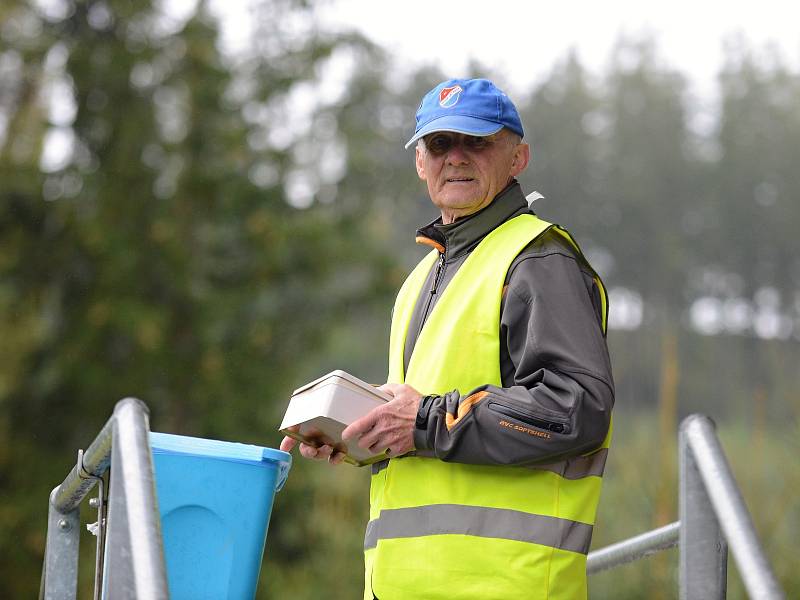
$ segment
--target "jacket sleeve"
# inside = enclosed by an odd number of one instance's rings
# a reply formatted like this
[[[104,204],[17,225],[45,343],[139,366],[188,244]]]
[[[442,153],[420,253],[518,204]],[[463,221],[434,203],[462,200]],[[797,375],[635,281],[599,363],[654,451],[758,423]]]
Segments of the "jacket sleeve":
[[[463,395],[455,390],[444,395],[425,398],[421,404],[414,437],[418,454],[434,455],[442,460],[473,464],[532,465],[549,463],[592,451],[601,445],[608,430],[614,394],[608,350],[601,325],[602,319],[599,292],[590,272],[568,249],[551,242],[519,256],[510,269],[501,312],[501,371],[503,387],[484,385]],[[446,414],[453,416],[448,428]]]

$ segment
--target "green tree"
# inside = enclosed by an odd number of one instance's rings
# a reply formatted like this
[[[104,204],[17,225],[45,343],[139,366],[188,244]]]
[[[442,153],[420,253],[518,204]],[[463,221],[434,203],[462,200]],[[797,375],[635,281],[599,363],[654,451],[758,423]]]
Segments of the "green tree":
[[[720,209],[710,232],[714,243],[711,265],[741,278],[741,284],[727,293],[752,298],[761,287],[773,287],[783,295],[784,306],[798,287],[800,268],[799,247],[793,226],[798,216],[797,203],[793,201],[800,186],[800,178],[793,155],[800,141],[800,78],[777,59],[765,65],[757,59],[753,50],[745,47],[730,52],[720,77],[721,109],[718,137],[720,157],[711,176],[714,183],[709,201]],[[729,232],[736,232],[736,243],[730,243]]]
[[[532,149],[532,163],[520,179],[527,192],[536,190],[545,196],[533,206],[542,217],[562,224],[571,230],[587,252],[605,242],[604,238],[610,237],[603,219],[604,209],[602,202],[604,193],[601,176],[603,140],[609,126],[608,119],[601,111],[601,99],[591,84],[589,75],[580,63],[576,54],[572,51],[564,60],[556,65],[548,78],[536,88],[528,105],[522,109],[522,119],[528,130],[526,134]]]
[[[360,216],[373,200],[353,195],[334,203],[347,161],[347,145],[335,128],[342,107],[322,93],[326,69],[341,51],[353,55],[353,72],[378,60],[377,51],[357,36],[328,34],[315,28],[312,8],[303,2],[277,1],[257,4],[253,14],[258,45],[249,54],[232,57],[218,50],[218,25],[204,4],[183,20],[161,12],[160,4],[119,2],[63,3],[56,15],[17,1],[4,9],[2,65],[13,85],[3,88],[2,108],[7,124],[0,154],[0,223],[4,357],[0,387],[4,513],[0,551],[14,559],[3,563],[0,596],[25,597],[34,595],[43,552],[46,494],[68,472],[74,450],[89,443],[120,398],[132,395],[147,401],[156,430],[276,445],[278,418],[299,375],[322,345],[329,327],[344,313],[386,301],[392,263]],[[318,105],[301,102],[308,90],[322,95]],[[361,268],[343,284],[341,278],[357,261]],[[294,479],[303,488],[302,470]],[[276,553],[291,562],[291,553]]]

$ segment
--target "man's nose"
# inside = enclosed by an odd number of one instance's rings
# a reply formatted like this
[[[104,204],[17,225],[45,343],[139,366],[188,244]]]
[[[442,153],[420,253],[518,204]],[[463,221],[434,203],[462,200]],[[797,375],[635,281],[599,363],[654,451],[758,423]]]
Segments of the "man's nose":
[[[448,151],[446,157],[446,163],[453,165],[462,165],[469,162],[469,157],[462,143],[455,143]]]

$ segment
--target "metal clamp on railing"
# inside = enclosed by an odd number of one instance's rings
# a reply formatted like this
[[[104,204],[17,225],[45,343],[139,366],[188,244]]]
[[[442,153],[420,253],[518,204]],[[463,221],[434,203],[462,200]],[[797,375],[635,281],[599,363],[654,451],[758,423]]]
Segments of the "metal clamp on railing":
[[[107,519],[104,528],[103,489],[98,504],[98,550],[102,553],[103,543],[107,547],[105,568],[98,563],[95,596],[99,596],[101,586],[114,591],[109,593],[109,599],[116,596],[152,599],[168,598],[166,574],[155,492],[152,460],[149,441],[149,414],[146,406],[137,399],[127,398],[117,403],[112,416],[85,452],[79,452],[77,463],[62,483],[50,493],[47,540],[40,596],[47,600],[74,600],[77,593],[77,583],[80,524],[79,505],[110,468],[110,488]],[[108,580],[102,583],[99,578],[104,570]]]
[[[726,597],[727,555],[729,544],[749,597],[768,600],[783,599],[784,595],[759,542],[749,513],[734,479],[716,434],[713,421],[704,415],[691,415],[681,423],[679,435],[680,468],[679,521],[590,553],[587,560],[587,572],[591,574],[627,563],[677,545],[680,550],[679,574],[680,598],[684,600],[720,600]]]
[[[97,510],[97,521],[91,524],[87,524],[86,528],[91,533],[96,536],[94,592],[93,599],[98,600],[101,595],[104,558],[104,550],[106,535],[106,503],[105,480],[101,477],[89,475],[87,478],[92,478],[96,479],[98,490],[98,496],[89,499],[89,505]],[[82,451],[79,451],[79,458],[80,458]]]

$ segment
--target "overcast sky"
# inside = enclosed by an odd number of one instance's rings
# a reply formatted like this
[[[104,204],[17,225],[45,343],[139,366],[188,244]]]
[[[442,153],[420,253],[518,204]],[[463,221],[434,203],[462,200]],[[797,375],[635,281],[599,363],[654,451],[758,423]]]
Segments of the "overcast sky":
[[[600,74],[619,35],[639,35],[647,32],[657,40],[664,61],[689,75],[696,91],[703,95],[713,91],[715,75],[722,63],[724,40],[740,34],[761,51],[771,43],[796,72],[800,60],[800,3],[783,0],[733,1],[708,0],[653,2],[637,0],[608,0],[601,2],[566,0],[552,2],[465,0],[458,1],[410,0],[383,2],[372,0],[330,0],[319,4],[325,21],[357,28],[388,49],[414,63],[432,62],[455,76],[462,74],[470,56],[503,75],[510,83],[523,89],[545,77],[557,60],[564,57],[570,48],[576,49],[583,64]]]

